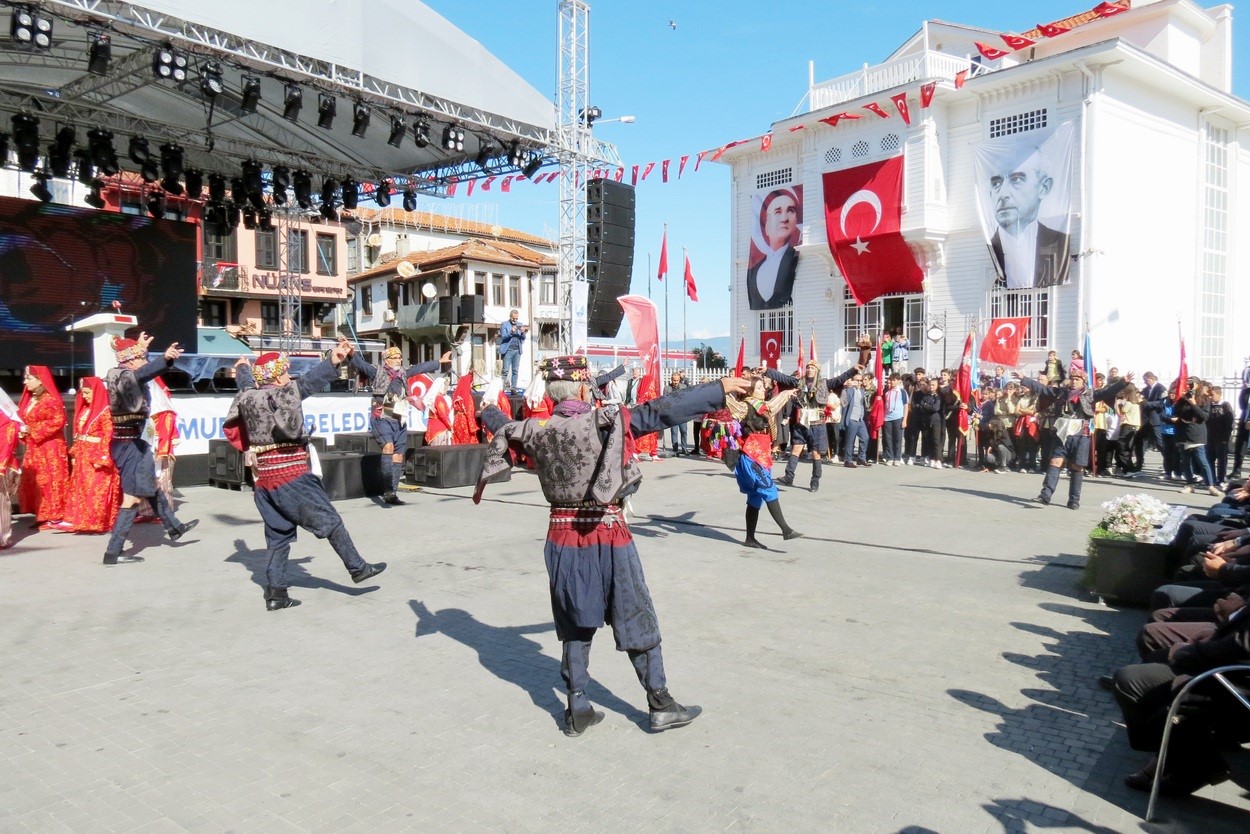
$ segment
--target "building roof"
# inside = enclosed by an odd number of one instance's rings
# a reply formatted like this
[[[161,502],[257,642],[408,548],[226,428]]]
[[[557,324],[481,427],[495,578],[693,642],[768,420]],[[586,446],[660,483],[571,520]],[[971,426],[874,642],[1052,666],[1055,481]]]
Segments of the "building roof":
[[[406,212],[401,208],[388,207],[383,209],[372,209],[362,208],[354,210],[353,215],[359,222],[390,224],[418,229],[516,242],[555,250],[555,242],[542,237],[514,229],[425,211]]]
[[[448,247],[430,251],[413,253],[403,257],[397,257],[379,264],[370,270],[349,278],[349,285],[382,275],[395,274],[399,263],[405,261],[416,267],[418,273],[434,271],[437,266],[468,261],[482,262],[536,269],[555,265],[555,257],[541,253],[519,244],[500,240],[487,241],[473,238]]]

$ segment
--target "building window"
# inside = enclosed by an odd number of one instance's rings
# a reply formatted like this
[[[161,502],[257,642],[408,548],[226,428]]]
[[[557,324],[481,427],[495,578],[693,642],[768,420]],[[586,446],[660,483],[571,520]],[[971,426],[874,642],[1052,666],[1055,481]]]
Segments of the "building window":
[[[845,298],[844,317],[844,333],[843,346],[849,350],[853,349],[857,341],[864,335],[870,335],[877,340],[883,327],[883,302],[878,299],[863,305],[856,305],[848,290]]]
[[[316,237],[316,245],[317,275],[333,276],[337,274],[337,244],[335,235],[318,233]]]
[[[498,274],[493,274],[490,281],[491,295],[491,304],[498,306],[504,306],[504,288],[505,276]]]
[[[521,281],[521,277],[517,275],[510,275],[508,278],[508,303],[511,308],[520,308],[522,303]]]
[[[781,331],[782,335],[781,353],[786,354],[794,351],[793,307],[789,305],[781,309],[759,312],[759,332],[776,331]]]
[[[276,302],[261,302],[262,333],[267,334],[281,334],[281,325],[279,309],[279,304]]]
[[[363,314],[368,315],[372,315],[373,285],[365,285],[360,288],[361,308]]]
[[[1206,378],[1216,378],[1226,371],[1224,363],[1227,321],[1229,258],[1229,131],[1206,122],[1204,132],[1203,236],[1199,287],[1197,373]]]
[[[842,158],[842,152],[840,148],[830,148],[825,153],[824,158],[826,165],[838,164]]]
[[[1051,348],[1049,328],[1049,314],[1051,303],[1050,288],[1035,289],[1031,288],[1011,290],[1002,285],[997,285],[991,290],[989,302],[990,318],[1025,317],[1029,319],[1028,331],[1021,346],[1025,349],[1047,349]]]
[[[201,301],[201,325],[207,327],[224,327],[226,324],[226,303],[222,300],[213,300],[205,299]]]
[[[303,304],[300,308],[301,312],[300,333],[305,336],[311,336],[313,332],[312,325],[315,317],[314,312],[314,305],[310,304]]]
[[[791,166],[777,170],[758,174],[756,178],[757,182],[757,189],[763,189],[790,183],[793,178],[793,170]]]
[[[539,324],[538,331],[538,349],[546,351],[559,349],[559,323],[545,322]]]
[[[255,235],[256,263],[257,268],[276,270],[280,268],[276,230],[270,229],[268,230],[256,230]]]
[[[997,138],[1047,127],[1048,117],[1048,110],[1043,108],[989,120],[989,139]]]
[[[858,158],[867,156],[869,149],[869,145],[865,140],[861,140],[854,143],[852,147],[852,156]]]
[[[309,272],[308,251],[308,239],[307,232],[302,230],[290,230],[288,236],[288,268],[291,273],[305,274]]]
[[[356,237],[347,238],[346,245],[346,265],[348,275],[354,275],[360,271],[359,248],[359,241]]]
[[[880,150],[883,152],[891,152],[897,150],[901,144],[900,138],[897,134],[889,133],[884,136],[880,141]]]
[[[557,277],[555,273],[545,272],[540,275],[540,304],[547,305],[554,305],[557,303],[556,280]]]
[[[204,261],[217,261],[233,263],[237,262],[237,249],[235,235],[218,235],[210,231],[206,225],[203,238],[204,244]]]

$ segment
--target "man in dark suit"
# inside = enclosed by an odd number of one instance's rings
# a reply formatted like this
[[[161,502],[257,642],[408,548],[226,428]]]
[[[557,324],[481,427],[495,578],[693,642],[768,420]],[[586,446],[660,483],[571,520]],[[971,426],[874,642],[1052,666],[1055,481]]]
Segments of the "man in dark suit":
[[[990,196],[999,228],[995,231],[990,244],[998,271],[1010,289],[1046,287],[1067,282],[1070,253],[1070,235],[1042,224],[1037,220],[1041,202],[1053,189],[1053,180],[1043,168],[1040,153],[1035,151],[1017,165],[1007,166],[1007,170],[991,174],[989,184]]]
[[[1000,231],[996,233],[990,242],[1000,274],[1003,274],[1010,288],[1025,287],[1033,287],[1042,288],[1066,283],[1070,256],[1070,239],[1068,235],[1048,227],[1038,222],[1036,226],[1035,254],[1031,276],[1021,276],[1017,278],[1018,283],[1013,283],[1008,264],[1006,263]]]
[[[791,303],[798,259],[798,254],[794,247],[802,210],[797,193],[789,188],[778,188],[767,195],[760,204],[758,237],[753,236],[754,246],[764,255],[763,259],[749,268],[747,275],[747,288],[749,308],[753,310],[778,309]]]
[[[751,310],[762,310],[782,308],[791,303],[799,253],[792,247],[787,244],[777,255],[764,260],[749,269],[747,275],[748,304]],[[768,279],[772,279],[772,291],[766,299],[759,290],[762,277],[767,285]]]
[[[1163,447],[1162,431],[1162,409],[1166,402],[1166,389],[1158,380],[1157,376],[1148,370],[1143,376],[1144,386],[1140,392],[1141,428],[1134,437],[1132,453],[1136,472],[1140,472],[1144,459],[1145,444],[1148,438],[1153,447],[1162,454]]]

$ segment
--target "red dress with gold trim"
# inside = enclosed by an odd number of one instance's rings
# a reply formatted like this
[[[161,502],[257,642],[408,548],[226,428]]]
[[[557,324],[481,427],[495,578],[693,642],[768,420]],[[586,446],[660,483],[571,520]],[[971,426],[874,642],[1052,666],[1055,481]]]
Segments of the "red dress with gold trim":
[[[19,503],[22,513],[34,513],[37,522],[56,522],[64,519],[69,489],[69,475],[67,449],[63,434],[66,421],[65,409],[58,394],[47,392],[31,399],[21,417],[27,428],[26,448],[22,465],[23,471],[19,493]]]
[[[107,408],[95,416],[85,411],[76,415],[74,444],[71,450],[73,469],[66,519],[73,527],[76,533],[101,533],[110,531],[114,524],[121,500],[120,478],[109,452],[113,431],[111,415]]]

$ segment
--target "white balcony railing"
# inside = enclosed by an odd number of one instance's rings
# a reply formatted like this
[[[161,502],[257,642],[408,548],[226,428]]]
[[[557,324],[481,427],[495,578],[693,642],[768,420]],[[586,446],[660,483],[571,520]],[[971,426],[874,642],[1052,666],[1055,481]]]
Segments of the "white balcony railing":
[[[809,111],[815,111],[861,97],[925,79],[952,79],[958,71],[971,68],[970,58],[932,51],[927,51],[874,66],[865,65],[862,69],[815,85],[809,91]]]

